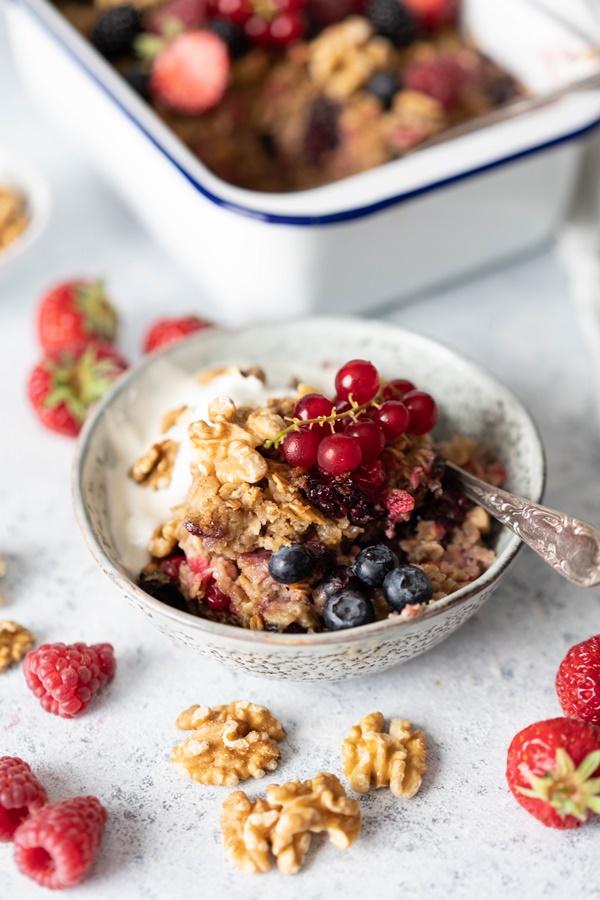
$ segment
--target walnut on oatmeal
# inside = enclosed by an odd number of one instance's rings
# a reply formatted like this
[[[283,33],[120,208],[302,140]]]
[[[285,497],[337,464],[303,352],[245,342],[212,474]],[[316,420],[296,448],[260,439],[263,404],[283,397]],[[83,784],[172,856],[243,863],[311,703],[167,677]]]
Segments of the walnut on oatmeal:
[[[142,457],[135,461],[130,471],[130,477],[138,484],[160,490],[167,488],[171,480],[179,445],[176,441],[169,439],[154,444]]]
[[[191,735],[174,748],[171,754],[171,763],[180,771],[199,783],[232,786],[251,777],[259,778],[276,768],[281,755],[277,742],[285,739],[285,731],[279,721],[264,707],[247,702],[236,701],[227,705],[212,708],[196,705],[183,712],[177,719],[177,727],[182,730],[193,731]]]
[[[396,797],[412,798],[420,788],[422,776],[426,770],[426,740],[422,731],[415,729],[410,722],[397,718],[390,719],[389,732],[385,732],[385,721],[381,712],[375,712],[363,717],[357,725],[352,727],[342,745],[343,771],[351,788],[360,793],[367,792],[372,784],[377,788],[388,787]]]
[[[359,836],[362,823],[358,802],[348,797],[337,776],[322,772],[304,782],[298,780],[279,785],[268,785],[265,800],[259,799],[252,803],[242,791],[233,792],[222,805],[221,819],[225,849],[228,857],[237,868],[254,873],[267,871],[270,867],[269,849],[276,860],[279,871],[286,875],[296,874],[300,870],[309,847],[312,833],[327,832],[332,843],[340,849],[348,849]]]
[[[12,621],[6,620],[0,622],[0,673],[11,665],[20,661],[34,645],[35,639],[32,633],[26,628]]]

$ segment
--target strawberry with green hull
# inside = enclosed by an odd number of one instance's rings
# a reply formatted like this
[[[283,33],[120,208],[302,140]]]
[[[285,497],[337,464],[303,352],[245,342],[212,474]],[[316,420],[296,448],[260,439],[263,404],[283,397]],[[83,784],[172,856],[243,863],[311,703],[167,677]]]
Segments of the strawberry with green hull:
[[[99,341],[64,349],[46,358],[33,369],[28,382],[28,395],[36,414],[44,426],[53,431],[69,436],[76,436],[80,431],[89,408],[97,402],[113,383],[127,369],[127,363],[110,344]]]
[[[556,689],[561,707],[565,715],[580,718],[600,725],[600,634],[572,647],[566,655],[559,668],[556,678]]]
[[[116,337],[118,320],[116,311],[106,295],[103,282],[78,279],[57,285],[43,297],[38,310],[38,334],[41,345],[46,354],[51,355],[65,348],[95,340],[113,341]]]
[[[558,829],[573,829],[581,826],[596,814],[600,814],[600,727],[592,723],[574,719],[560,717],[532,724],[518,733],[512,740],[508,752],[506,776],[510,790],[520,805],[546,826]]]

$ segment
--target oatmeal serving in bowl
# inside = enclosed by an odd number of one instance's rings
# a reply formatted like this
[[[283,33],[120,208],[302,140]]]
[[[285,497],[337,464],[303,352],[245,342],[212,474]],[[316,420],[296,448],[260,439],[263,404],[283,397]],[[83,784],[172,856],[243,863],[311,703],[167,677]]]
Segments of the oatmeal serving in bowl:
[[[133,463],[128,475],[142,491],[168,491],[180,453],[175,490],[167,518],[155,527],[147,543],[152,559],[139,576],[138,585],[160,600],[199,616],[259,631],[311,632],[355,627],[390,616],[413,617],[485,572],[496,556],[485,540],[491,531],[488,513],[472,504],[444,473],[444,459],[451,458],[496,485],[504,479],[503,468],[481,444],[461,434],[437,443],[429,435],[438,418],[436,401],[405,378],[383,381],[373,362],[358,359],[347,362],[335,375],[336,396],[331,398],[302,382],[284,393],[272,390],[262,369],[241,370],[234,366],[201,372],[196,378],[200,398],[210,398],[203,416],[198,406],[180,405],[162,416],[159,439]]]
[[[480,607],[515,556],[521,541],[498,527],[491,527],[487,515],[464,498],[443,467],[448,458],[494,484],[504,483],[514,491],[539,500],[543,486],[543,455],[534,424],[508,389],[467,360],[431,340],[376,322],[321,317],[238,331],[200,334],[142,362],[106,397],[84,429],[76,460],[75,491],[77,517],[93,555],[130,601],[171,637],[223,662],[269,677],[327,679],[363,674],[409,658],[441,641]]]

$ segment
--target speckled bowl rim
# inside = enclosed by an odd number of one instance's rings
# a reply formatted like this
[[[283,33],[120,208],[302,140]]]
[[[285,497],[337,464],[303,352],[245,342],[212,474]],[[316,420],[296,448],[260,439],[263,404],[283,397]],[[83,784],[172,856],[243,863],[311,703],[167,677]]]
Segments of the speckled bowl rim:
[[[255,648],[304,647],[308,648],[359,642],[378,635],[389,637],[390,631],[435,618],[445,612],[465,604],[500,578],[522,549],[523,542],[514,534],[506,547],[490,567],[475,581],[431,605],[418,619],[389,618],[351,629],[313,634],[288,634],[256,631],[211,621],[175,609],[150,596],[115,566],[98,542],[83,499],[83,469],[96,428],[112,402],[158,360],[176,356],[183,342],[179,342],[145,356],[128,370],[103,397],[87,420],[77,442],[72,469],[72,486],[75,517],[87,548],[103,572],[126,594],[134,595],[141,605],[156,615],[170,619],[179,626]],[[468,365],[473,371],[494,384],[511,404],[519,408],[530,426],[539,461],[538,488],[529,499],[539,503],[543,497],[546,481],[546,457],[539,429],[523,402],[497,377],[466,355],[442,342],[388,322],[349,316],[307,316],[271,324],[269,328],[280,326],[287,328],[312,322],[318,323],[320,328],[334,328],[355,327],[357,323],[370,330],[395,331],[400,338],[405,334],[411,341],[416,339],[431,348],[451,355]],[[209,332],[200,331],[184,339],[186,346],[196,342],[201,346]],[[262,328],[261,324],[238,329],[229,329],[228,333],[251,335]]]

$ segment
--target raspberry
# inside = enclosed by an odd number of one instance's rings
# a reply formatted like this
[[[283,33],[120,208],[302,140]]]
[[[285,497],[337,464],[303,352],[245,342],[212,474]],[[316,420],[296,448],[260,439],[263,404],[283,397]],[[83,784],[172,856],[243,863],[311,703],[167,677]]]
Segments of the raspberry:
[[[106,643],[89,646],[83,643],[68,645],[57,643],[51,645],[45,644],[27,654],[24,663],[25,678],[29,687],[40,700],[44,710],[66,718],[72,718],[85,712],[91,698],[115,675],[116,663],[112,645]]]
[[[12,840],[14,833],[19,825],[29,816],[47,803],[47,795],[45,789],[26,762],[16,757],[5,756],[0,758],[0,841],[5,842]]]
[[[403,75],[404,88],[431,96],[442,104],[446,110],[450,110],[457,105],[460,100],[466,79],[465,71],[457,60],[448,56],[422,62],[416,61],[407,66]]]
[[[14,852],[15,860],[21,872],[43,886],[54,889],[61,889],[74,886],[80,882],[92,865],[97,849],[104,834],[107,812],[98,799],[90,795],[64,800],[47,806],[35,813],[18,827],[14,837]]]

